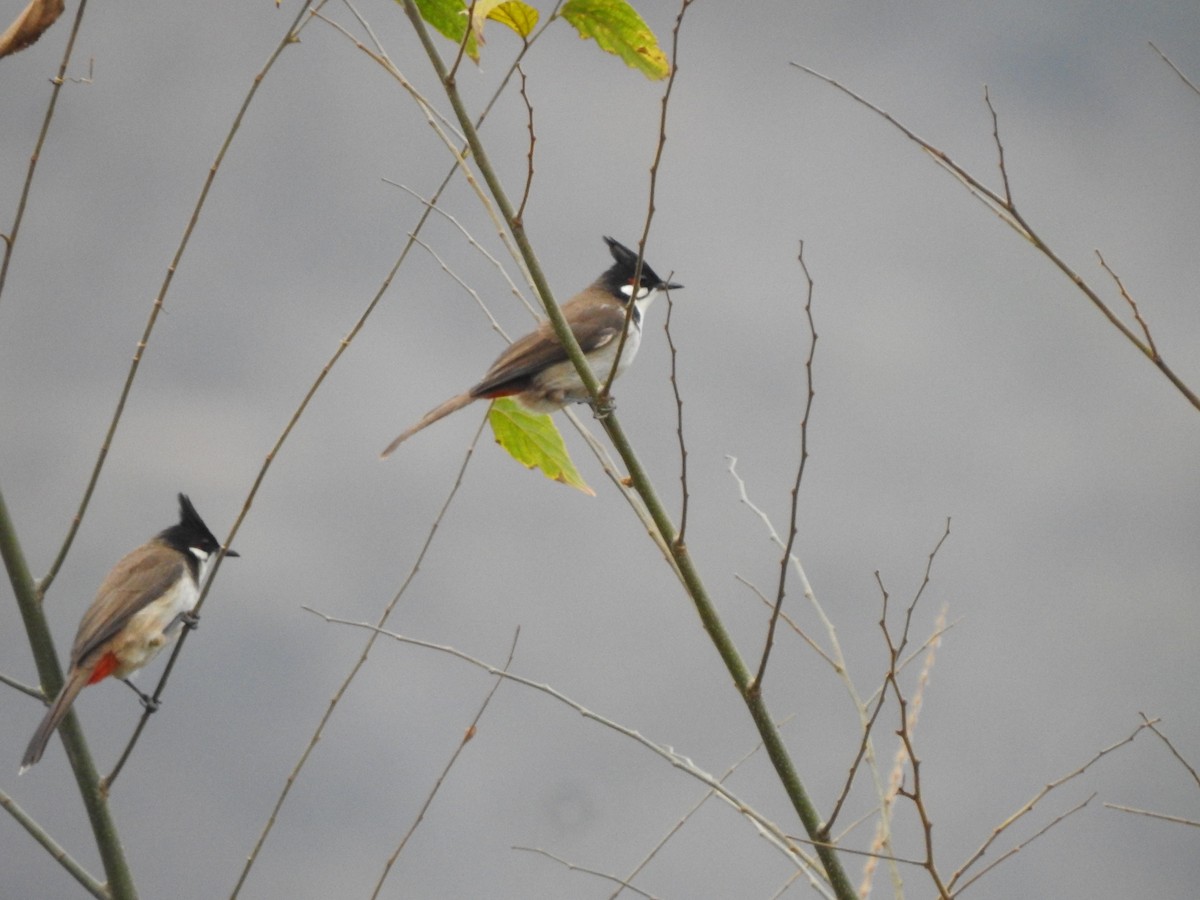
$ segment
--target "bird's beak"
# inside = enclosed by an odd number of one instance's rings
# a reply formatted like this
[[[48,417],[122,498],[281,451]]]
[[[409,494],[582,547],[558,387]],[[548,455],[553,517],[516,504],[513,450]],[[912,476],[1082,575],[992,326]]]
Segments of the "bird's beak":
[[[676,290],[681,289],[684,287],[682,284],[671,282],[667,282],[662,285],[662,290]]]
[[[226,558],[233,557],[240,557],[240,555],[237,551],[230,549],[226,549],[224,554]]]

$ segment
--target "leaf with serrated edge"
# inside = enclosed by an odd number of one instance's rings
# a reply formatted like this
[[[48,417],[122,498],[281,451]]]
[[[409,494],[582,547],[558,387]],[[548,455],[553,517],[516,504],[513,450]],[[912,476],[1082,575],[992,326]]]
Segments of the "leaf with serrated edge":
[[[636,68],[652,79],[661,80],[670,74],[670,64],[652,32],[639,15],[625,0],[567,0],[559,14],[571,24],[584,39],[594,38],[600,48],[621,58],[631,67]]]
[[[586,484],[574,466],[559,432],[548,415],[532,413],[510,398],[499,398],[493,402],[488,415],[496,440],[513,458],[527,468],[537,468],[547,477],[594,497],[596,493]]]

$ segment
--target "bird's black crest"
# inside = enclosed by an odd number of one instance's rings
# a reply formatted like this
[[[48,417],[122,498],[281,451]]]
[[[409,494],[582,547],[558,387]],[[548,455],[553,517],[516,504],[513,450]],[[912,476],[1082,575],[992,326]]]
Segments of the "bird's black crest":
[[[187,495],[180,493],[178,497],[180,512],[180,522],[161,532],[160,537],[168,543],[180,550],[195,547],[207,553],[213,553],[220,549],[220,543],[201,518]],[[228,551],[226,556],[237,556],[234,552]]]
[[[611,237],[605,236],[605,240],[615,261],[613,265],[602,275],[600,280],[611,293],[618,294],[621,288],[631,284],[636,272],[638,254]],[[640,287],[657,288],[664,283],[643,258],[641,270]]]

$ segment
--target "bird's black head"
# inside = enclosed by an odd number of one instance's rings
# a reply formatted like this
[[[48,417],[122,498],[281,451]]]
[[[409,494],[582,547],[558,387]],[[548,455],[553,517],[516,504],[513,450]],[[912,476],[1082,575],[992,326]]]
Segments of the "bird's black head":
[[[198,559],[202,553],[205,559],[220,550],[221,544],[208,528],[197,512],[190,500],[185,494],[180,493],[178,497],[180,508],[180,522],[160,533],[159,537],[168,544],[181,552],[198,551],[195,555]],[[227,550],[225,556],[230,557],[240,556],[236,551]]]
[[[681,284],[664,282],[643,258],[640,275],[640,282],[636,291],[631,290],[637,269],[637,253],[629,249],[614,239],[606,236],[604,238],[614,259],[614,264],[598,279],[605,289],[625,302],[632,296],[643,296],[654,291],[683,288]]]

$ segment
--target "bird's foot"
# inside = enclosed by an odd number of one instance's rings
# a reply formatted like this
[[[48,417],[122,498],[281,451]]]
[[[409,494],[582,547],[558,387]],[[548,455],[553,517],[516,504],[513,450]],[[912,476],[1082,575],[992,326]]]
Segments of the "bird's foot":
[[[608,395],[603,395],[594,401],[588,401],[593,411],[595,418],[602,420],[606,418],[616,410],[616,404],[615,397],[610,394]]]
[[[198,628],[199,622],[199,616],[192,611],[179,612],[163,632],[168,631],[178,623],[188,630],[194,630]]]
[[[121,679],[126,685],[138,695],[142,705],[148,713],[154,713],[160,706],[162,702],[143,692],[128,679]]]

